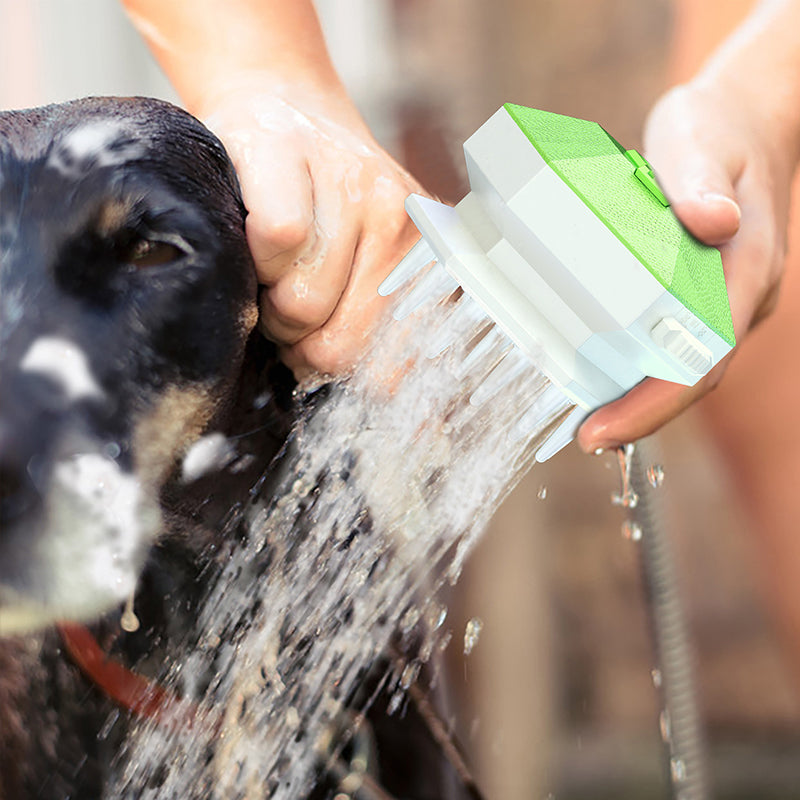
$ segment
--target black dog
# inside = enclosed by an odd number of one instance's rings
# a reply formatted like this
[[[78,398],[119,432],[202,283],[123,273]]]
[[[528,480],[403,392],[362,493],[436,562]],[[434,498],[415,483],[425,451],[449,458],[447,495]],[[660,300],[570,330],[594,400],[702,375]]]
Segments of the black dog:
[[[239,374],[246,339],[254,322],[254,277],[241,229],[243,211],[232,171],[220,145],[191,117],[150,101],[92,101],[0,116],[0,245],[2,276],[0,352],[0,461],[3,489],[3,529],[0,544],[0,632],[7,633],[52,621],[57,617],[90,618],[109,609],[132,592],[146,554],[161,527],[159,492],[184,449],[221,413]]]
[[[257,317],[254,270],[244,235],[244,210],[232,167],[219,141],[189,114],[161,101],[137,99],[88,99],[34,110],[0,114],[0,638],[0,744],[0,800],[28,798],[99,798],[127,727],[119,723],[111,736],[101,730],[115,703],[134,715],[158,713],[158,692],[136,693],[144,680],[130,671],[178,658],[204,585],[221,550],[222,520],[282,446],[292,421],[290,374],[276,362],[271,346],[252,332]],[[394,792],[434,798],[452,770],[446,759],[430,757],[437,745],[412,711],[402,721],[384,716],[380,699],[373,708],[384,776],[396,776]],[[242,439],[238,451],[221,453],[230,468],[210,479],[197,478],[192,446],[210,429]],[[120,636],[120,607],[135,591],[140,630]],[[60,635],[50,625],[63,619],[93,623],[91,629],[62,624]],[[333,796],[337,784],[320,780],[315,797]]]
[[[244,383],[241,369],[247,340],[256,318],[254,273],[243,233],[244,212],[234,172],[220,143],[190,115],[158,101],[94,99],[0,116],[0,636],[39,629],[59,619],[96,620],[132,594],[154,543],[168,530],[186,552],[160,555],[196,569],[213,525],[180,510],[187,494],[176,491],[176,464],[208,426],[224,426]],[[52,632],[43,639],[7,640],[0,651],[0,797],[98,797],[109,755],[93,741],[108,704],[104,698],[88,697],[76,670],[57,655]],[[168,567],[160,572],[191,584],[192,574],[178,576]]]

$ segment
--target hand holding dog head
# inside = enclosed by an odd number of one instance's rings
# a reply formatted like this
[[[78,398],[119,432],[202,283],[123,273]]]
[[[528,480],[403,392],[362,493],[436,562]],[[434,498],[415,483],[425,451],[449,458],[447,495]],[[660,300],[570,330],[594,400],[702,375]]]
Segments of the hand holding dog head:
[[[315,373],[340,373],[358,359],[365,347],[372,326],[386,301],[377,296],[377,286],[419,236],[403,209],[406,195],[422,189],[374,140],[347,98],[325,96],[293,87],[291,95],[272,85],[262,85],[257,80],[226,95],[207,119],[209,125],[222,139],[236,164],[248,213],[247,234],[262,289],[260,302],[262,331],[280,345],[281,356],[300,380]]]

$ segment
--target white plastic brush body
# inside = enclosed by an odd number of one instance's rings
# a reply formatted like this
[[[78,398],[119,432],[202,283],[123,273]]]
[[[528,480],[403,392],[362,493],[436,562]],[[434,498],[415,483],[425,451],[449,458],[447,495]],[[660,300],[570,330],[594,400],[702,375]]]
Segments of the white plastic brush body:
[[[694,240],[673,215],[645,160],[634,151],[626,151],[597,124],[507,104],[489,119],[464,145],[471,191],[454,208],[415,194],[406,199],[406,209],[423,236],[378,289],[386,296],[410,281],[432,262],[436,262],[395,308],[395,317],[405,317],[432,297],[446,297],[459,285],[466,294],[458,303],[486,316],[576,407],[536,453],[544,461],[573,439],[582,421],[595,409],[618,398],[648,376],[692,386],[729,352],[735,342],[719,252]],[[526,418],[534,429],[538,408],[553,409],[553,395],[522,410],[516,438],[523,438]],[[487,383],[502,381],[505,359],[487,376]],[[473,393],[473,402],[481,402],[486,394],[480,385]]]

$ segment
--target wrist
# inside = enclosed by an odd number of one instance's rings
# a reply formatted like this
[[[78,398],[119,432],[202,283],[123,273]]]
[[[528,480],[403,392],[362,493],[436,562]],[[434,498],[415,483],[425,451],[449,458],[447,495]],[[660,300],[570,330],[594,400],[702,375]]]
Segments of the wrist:
[[[301,107],[310,105],[320,107],[341,103],[352,104],[348,94],[334,73],[330,75],[319,74],[312,70],[295,69],[286,71],[252,65],[233,69],[229,64],[227,69],[215,71],[213,78],[203,84],[202,89],[194,92],[191,99],[185,98],[189,110],[201,119],[208,117],[222,108],[238,104],[247,98],[259,95],[267,95]]]
[[[793,171],[800,158],[800,0],[766,0],[711,58],[690,84],[700,93],[730,109],[732,115],[741,117],[777,158]]]
[[[354,103],[338,80],[322,82],[294,73],[290,77],[265,70],[248,70],[220,76],[188,109],[225,139],[225,133],[250,128],[254,125],[265,130],[285,129],[287,122],[298,127],[298,133],[311,127],[321,130],[345,130],[360,137],[364,142],[373,142],[372,135]]]

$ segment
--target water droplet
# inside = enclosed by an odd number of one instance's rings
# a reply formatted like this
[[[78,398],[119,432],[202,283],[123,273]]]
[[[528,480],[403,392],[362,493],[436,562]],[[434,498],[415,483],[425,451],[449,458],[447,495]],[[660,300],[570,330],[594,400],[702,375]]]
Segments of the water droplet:
[[[126,604],[120,620],[120,625],[124,631],[131,633],[136,632],[140,626],[140,621],[135,613],[133,605],[134,601],[134,596],[132,593],[126,602]]]
[[[449,568],[446,575],[448,581],[451,586],[454,586],[459,580],[463,567],[463,562],[460,560],[456,560]]]
[[[667,710],[663,710],[659,716],[659,728],[662,740],[667,744],[671,738],[671,725],[669,713]]]
[[[417,624],[420,618],[420,609],[416,606],[410,606],[401,619],[400,624],[400,628],[403,633],[409,633]]]
[[[636,542],[641,541],[643,534],[641,526],[636,522],[629,520],[625,520],[622,525],[622,534],[625,539]]]
[[[293,706],[289,706],[286,711],[285,716],[285,720],[287,727],[291,730],[296,730],[300,725],[300,717],[297,709]]]
[[[430,631],[436,631],[441,627],[446,619],[448,613],[447,608],[436,603],[432,602],[426,613],[426,618]]]
[[[679,758],[672,758],[670,761],[670,771],[673,782],[682,782],[686,780],[687,774],[685,762]]]
[[[637,507],[639,498],[637,494],[632,489],[628,489],[620,493],[612,493],[611,498],[612,504],[626,508],[632,509]]]
[[[80,772],[83,768],[88,760],[88,755],[84,754],[79,760],[72,771],[72,776],[73,778],[77,777]],[[67,796],[65,800],[69,800],[69,796]]]
[[[115,460],[120,456],[121,452],[120,445],[116,442],[110,442],[105,445],[103,449],[104,455],[110,459]]]
[[[120,711],[117,709],[113,709],[109,714],[97,735],[97,740],[104,741],[109,736],[120,715]]]
[[[405,697],[404,691],[396,691],[393,695],[388,705],[387,710],[387,714],[391,716],[395,714],[399,709]]]
[[[474,617],[467,622],[464,635],[464,647],[463,649],[464,655],[470,655],[478,641],[483,625],[482,619]]]
[[[538,498],[542,500],[546,499],[547,495],[547,487],[543,485],[539,488],[539,489],[537,494]]]
[[[634,444],[629,444],[616,449],[621,478],[621,492],[612,494],[611,499],[613,504],[632,509],[637,507],[639,499],[631,484],[630,478],[632,459],[634,451]]]
[[[663,682],[663,678],[661,670],[657,668],[651,669],[651,677],[653,684],[656,689],[660,689]]]
[[[654,464],[647,468],[647,478],[649,483],[653,488],[657,488],[661,486],[664,479],[664,470],[662,465],[658,464]]]
[[[430,660],[435,644],[434,640],[428,636],[421,646],[418,653],[418,658],[422,663],[426,663]]]
[[[407,690],[416,680],[420,671],[420,664],[416,661],[410,661],[405,667],[401,675],[399,683],[402,690]]]

